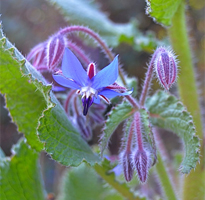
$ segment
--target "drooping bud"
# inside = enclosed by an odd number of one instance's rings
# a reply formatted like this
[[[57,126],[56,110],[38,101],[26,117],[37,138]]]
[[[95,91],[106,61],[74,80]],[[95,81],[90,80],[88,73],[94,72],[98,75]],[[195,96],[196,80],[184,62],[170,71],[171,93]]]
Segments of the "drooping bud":
[[[134,159],[134,165],[136,169],[138,176],[139,180],[143,183],[145,183],[148,177],[148,167],[149,165],[148,160],[148,156],[146,151],[142,150],[137,150],[137,151],[134,155],[133,161]]]
[[[89,125],[85,123],[87,122],[86,121],[85,117],[81,116],[83,115],[78,115],[77,118],[77,124],[81,133],[82,137],[87,141],[89,141],[92,137],[92,131]]]
[[[169,89],[174,82],[176,81],[177,75],[177,64],[176,57],[173,53],[173,52],[161,47],[159,52],[156,58],[155,63],[155,70],[158,78],[163,87],[167,90],[169,90]]]
[[[132,160],[132,156],[131,152],[129,152],[125,151],[122,155],[122,165],[124,173],[124,176],[127,182],[131,181],[133,177],[134,167],[133,169]]]
[[[67,42],[66,38],[63,36],[59,34],[57,34],[55,35],[50,37],[47,43],[47,64],[48,68],[52,70],[56,68],[60,63],[62,59]]]
[[[39,68],[42,66],[44,66],[46,69],[46,63],[45,59],[46,55],[46,42],[42,42],[44,43],[41,43],[37,45],[33,48],[32,48],[30,52],[27,56],[27,60],[31,62],[34,67]]]

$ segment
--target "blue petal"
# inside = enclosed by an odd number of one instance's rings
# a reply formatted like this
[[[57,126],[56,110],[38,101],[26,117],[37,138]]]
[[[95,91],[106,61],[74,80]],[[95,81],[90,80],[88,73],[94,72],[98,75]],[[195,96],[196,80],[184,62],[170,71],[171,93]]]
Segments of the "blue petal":
[[[57,92],[61,92],[67,90],[63,87],[57,86],[52,85],[52,91]]]
[[[113,98],[117,96],[122,96],[129,95],[133,92],[132,91],[121,93],[119,93],[113,90],[107,89],[103,89],[102,91],[98,92],[98,95],[103,95],[107,97],[108,98]]]
[[[94,103],[99,104],[100,104],[100,99],[98,95],[96,99],[96,97],[94,97]]]
[[[88,76],[86,72],[77,58],[67,47],[65,50],[65,51],[62,62],[62,71],[64,75],[65,76],[74,80],[80,85],[82,86],[86,86],[87,80],[88,80]]]
[[[106,87],[114,83],[116,80],[118,76],[118,56],[116,56],[114,60],[106,67],[104,68],[94,76],[91,80],[92,81],[92,85],[91,87],[97,90],[101,88]]]
[[[71,80],[67,79],[64,77],[60,75],[53,75],[54,80],[59,84],[65,87],[67,87],[73,89],[80,89],[81,88],[78,84]]]

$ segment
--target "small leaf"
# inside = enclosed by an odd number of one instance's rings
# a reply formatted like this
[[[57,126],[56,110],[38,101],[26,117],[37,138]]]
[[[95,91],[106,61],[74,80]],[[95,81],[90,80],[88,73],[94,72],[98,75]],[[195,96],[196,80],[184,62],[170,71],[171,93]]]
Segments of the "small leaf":
[[[45,149],[52,157],[55,160],[66,166],[77,166],[84,160],[85,160],[92,165],[101,160],[98,156],[94,154],[89,146],[76,130],[68,119],[63,109],[56,99],[52,93],[51,96],[51,101],[57,104],[54,108],[50,108],[44,112],[43,116],[40,120],[40,124],[38,128],[39,137],[41,141],[45,142]]]
[[[103,154],[103,152],[106,148],[109,142],[111,136],[119,124],[133,114],[132,112],[133,110],[132,106],[127,102],[122,102],[124,103],[119,104],[115,107],[112,110],[108,116],[108,118],[105,124],[104,130],[101,141],[101,154]]]
[[[178,8],[178,7],[182,1],[183,0],[174,0],[176,1],[170,0],[165,0],[167,1],[161,0],[146,0],[147,4],[146,13],[150,15],[155,21],[162,24],[166,26],[170,26],[171,24],[172,19],[174,15]]]
[[[159,91],[151,97],[147,99],[146,103],[146,107],[149,111],[151,116],[151,121],[153,125],[164,128],[168,129],[174,132],[182,139],[185,146],[185,155],[183,160],[181,164],[180,171],[183,173],[189,173],[191,169],[196,167],[196,165],[199,160],[199,145],[200,147],[199,138],[195,134],[195,129],[192,117],[187,111],[183,104],[173,96],[163,91]]]
[[[12,148],[13,155],[11,158],[7,157],[1,159],[0,170],[1,171],[0,178],[1,181],[0,188],[1,186],[0,193],[1,200],[39,200],[45,200],[44,192],[41,175],[40,174],[40,170],[38,160],[38,154],[33,150],[22,140]]]
[[[118,194],[116,194],[116,190],[114,193],[108,186],[104,186],[102,181],[96,173],[94,169],[84,163],[83,163],[79,166],[68,170],[63,178],[63,183],[61,189],[59,200],[89,200],[93,199],[102,200],[106,200],[110,199],[115,200],[123,200],[123,198]]]
[[[91,1],[77,0],[71,0],[67,1],[61,0],[48,0],[53,4],[58,7],[68,21],[72,24],[77,24],[87,26],[92,29],[99,32],[99,33],[105,40],[109,45],[114,46],[118,45],[118,41],[120,36],[123,35],[130,38],[134,33],[134,28],[135,24],[133,23],[121,24],[117,24],[113,22],[102,12],[97,8],[96,4],[92,3]]]

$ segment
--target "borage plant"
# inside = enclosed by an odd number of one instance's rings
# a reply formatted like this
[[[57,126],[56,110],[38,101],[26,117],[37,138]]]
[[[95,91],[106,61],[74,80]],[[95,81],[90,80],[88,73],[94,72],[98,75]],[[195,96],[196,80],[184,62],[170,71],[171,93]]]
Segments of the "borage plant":
[[[157,194],[163,199],[186,199],[189,192],[186,188],[187,180],[179,181],[179,177],[166,165],[166,150],[156,127],[165,128],[173,131],[182,139],[184,146],[184,156],[179,168],[180,174],[188,174],[195,169],[199,159],[200,142],[197,136],[192,117],[183,104],[174,96],[169,93],[170,87],[177,81],[179,64],[181,73],[183,72],[183,58],[176,48],[176,56],[170,46],[165,45],[156,48],[149,63],[143,86],[138,98],[136,98],[136,79],[128,77],[119,63],[121,55],[115,56],[98,34],[89,28],[77,25],[63,28],[43,42],[35,46],[30,52],[25,59],[14,46],[10,43],[1,30],[1,81],[0,88],[2,93],[6,96],[7,106],[14,121],[18,126],[19,131],[23,132],[25,138],[20,140],[13,148],[13,156],[8,158],[1,150],[1,186],[0,195],[2,199],[39,199],[51,198],[44,190],[39,170],[38,159],[39,152],[45,150],[54,160],[63,165],[77,167],[68,170],[63,178],[63,183],[57,198],[62,199],[151,199],[157,199]],[[69,36],[74,32],[85,34],[94,40],[104,52],[110,63],[101,70],[97,68],[98,64],[93,62],[83,50],[79,48]],[[110,139],[115,130],[123,122],[121,145],[118,156],[113,157],[107,150]],[[100,135],[99,148],[88,145],[93,136],[93,129],[100,124],[104,128]],[[163,21],[166,17],[158,17],[156,5],[148,3],[148,13],[167,26],[171,21]],[[152,95],[148,97],[153,76],[157,79],[163,88]],[[173,21],[182,8],[185,4],[181,1],[174,6]],[[155,189],[149,189],[152,181],[160,183],[161,192],[157,193]],[[205,193],[200,189],[189,195],[199,200]],[[170,36],[174,38],[175,24],[170,29]],[[155,170],[159,177],[152,178]],[[103,181],[111,186],[102,187]],[[103,180],[98,180],[97,173],[101,176]],[[51,77],[44,76],[46,71]]]

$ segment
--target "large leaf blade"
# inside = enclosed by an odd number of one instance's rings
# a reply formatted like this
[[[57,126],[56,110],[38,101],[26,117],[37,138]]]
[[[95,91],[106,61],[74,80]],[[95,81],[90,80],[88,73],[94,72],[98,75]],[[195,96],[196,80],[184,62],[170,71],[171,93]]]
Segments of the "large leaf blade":
[[[85,159],[89,164],[93,165],[100,160],[98,156],[94,154],[89,146],[83,139],[68,119],[65,112],[64,112],[62,107],[58,103],[53,94],[51,94],[51,101],[57,104],[54,108],[50,108],[43,113],[44,116],[39,120],[40,124],[38,130],[39,137],[41,141],[45,142],[45,150],[50,153],[53,159],[59,162],[64,165],[69,166],[78,166]]]
[[[39,140],[36,133],[36,128],[38,124],[38,119],[41,115],[43,110],[47,107],[45,99],[43,94],[39,91],[37,91],[36,85],[30,82],[30,76],[23,76],[22,70],[26,71],[30,64],[26,62],[22,55],[18,54],[17,50],[10,43],[2,34],[0,41],[0,50],[1,54],[0,59],[0,90],[2,94],[5,94],[6,100],[6,105],[9,110],[13,120],[18,126],[19,131],[25,134],[28,142],[31,146],[33,148],[39,151],[43,148],[43,144]],[[46,94],[51,87],[44,87],[44,93]]]
[[[199,145],[200,147],[199,138],[195,134],[195,128],[193,122],[192,116],[188,113],[186,109],[179,100],[175,97],[163,91],[159,91],[154,95],[146,100],[146,107],[149,111],[151,115],[151,120],[152,124],[162,128],[165,128],[170,130],[177,134],[183,141],[185,146],[185,155],[181,164],[180,169],[181,173],[189,173],[191,169],[196,167],[196,165],[199,160]]]
[[[59,199],[62,200],[88,200],[92,199],[105,200],[111,199],[114,200],[123,200],[123,197],[114,191],[109,188],[108,186],[104,187],[103,182],[101,178],[100,180],[94,169],[84,163],[83,163],[78,167],[69,169],[66,173],[63,179],[64,179],[63,182]]]
[[[28,200],[44,200],[45,196],[40,171],[38,160],[38,153],[32,150],[22,139],[18,144],[14,146],[12,151],[14,155],[10,158],[7,157],[1,158],[0,170],[1,168],[0,181],[1,179],[0,185],[1,189],[0,190],[0,194],[1,200],[23,200],[21,199]]]
[[[44,149],[49,153],[50,153],[55,160],[65,165],[78,165],[85,159],[88,163],[93,164],[100,159],[94,154],[88,144],[83,140],[78,132],[74,127],[67,117],[64,110],[52,92],[50,92],[51,86],[46,84],[44,79],[25,59],[20,53],[8,40],[1,31],[0,49],[1,47],[1,68],[0,79],[6,81],[1,81],[0,86],[1,92],[6,95],[7,105],[13,119],[19,127],[19,131],[23,132],[30,146],[38,151]],[[69,141],[67,144],[63,145],[54,137],[64,137],[63,142]],[[59,133],[59,129],[62,127],[66,127],[63,131]],[[38,128],[39,139],[37,135],[37,126]],[[40,125],[38,123],[41,116]],[[70,157],[71,153],[73,157]]]

